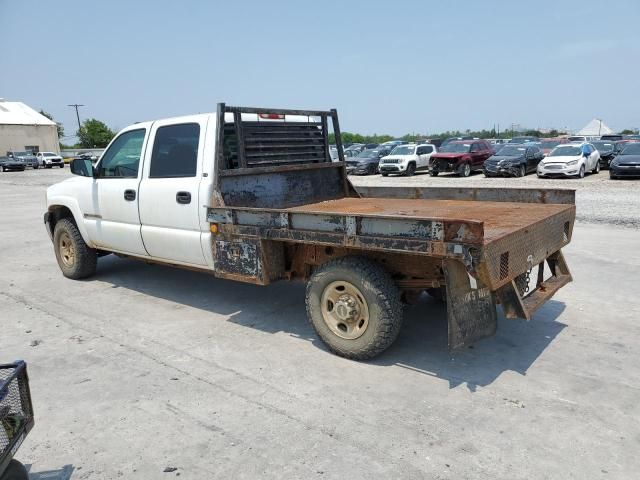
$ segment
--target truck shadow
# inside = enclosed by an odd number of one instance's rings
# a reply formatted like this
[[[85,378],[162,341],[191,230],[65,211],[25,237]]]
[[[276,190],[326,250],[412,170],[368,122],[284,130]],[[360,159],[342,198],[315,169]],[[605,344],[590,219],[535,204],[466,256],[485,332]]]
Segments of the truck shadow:
[[[477,386],[488,386],[505,371],[513,371],[525,376],[528,369],[566,325],[557,321],[565,307],[562,302],[550,300],[536,313],[531,321],[507,320],[498,308],[498,330],[496,336],[479,341],[471,347],[451,354],[447,348],[447,321],[445,304],[424,294],[417,304],[405,307],[405,320],[399,338],[387,351],[367,363],[382,366],[396,366],[447,380],[451,389],[464,383],[473,392]],[[114,288],[125,288],[158,298],[228,317],[228,321],[268,333],[284,332],[294,337],[309,341],[318,348],[327,351],[326,347],[317,338],[307,319],[304,300],[305,286],[300,283],[278,282],[266,287],[218,279],[211,275],[109,256],[101,259],[95,279],[112,284]]]

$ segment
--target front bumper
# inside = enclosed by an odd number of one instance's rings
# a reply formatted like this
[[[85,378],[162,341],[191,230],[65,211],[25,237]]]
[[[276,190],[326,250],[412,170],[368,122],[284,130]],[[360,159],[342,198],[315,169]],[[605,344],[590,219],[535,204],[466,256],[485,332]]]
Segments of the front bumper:
[[[371,174],[375,172],[375,168],[368,164],[367,165],[347,166],[346,168],[347,174],[360,175],[364,175]]]
[[[429,165],[429,171],[438,172],[457,172],[459,164],[458,160],[434,159]]]
[[[26,164],[22,163],[6,163],[1,166],[1,167],[7,170],[25,170],[26,166]]]
[[[617,165],[619,166],[610,166],[609,168],[611,176],[628,177],[640,177],[640,165],[629,165],[623,166]]]
[[[577,176],[579,173],[581,165],[579,164],[569,166],[563,165],[559,166],[559,167],[555,165],[551,166],[546,166],[539,164],[537,168],[537,176],[558,177],[564,177]]]
[[[502,177],[519,176],[519,166],[501,166],[497,165],[485,165],[483,169],[485,175],[488,176],[504,176]]]
[[[379,171],[382,173],[401,173],[406,171],[407,165],[403,164],[380,164],[379,167]]]

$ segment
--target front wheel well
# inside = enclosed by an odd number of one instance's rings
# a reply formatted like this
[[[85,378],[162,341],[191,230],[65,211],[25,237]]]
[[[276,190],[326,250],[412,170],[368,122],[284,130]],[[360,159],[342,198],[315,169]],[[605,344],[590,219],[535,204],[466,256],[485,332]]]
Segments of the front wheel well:
[[[55,228],[56,223],[60,220],[65,218],[69,218],[73,223],[77,225],[77,223],[71,211],[68,207],[61,205],[54,205],[50,206],[48,210],[50,215],[48,228],[49,228],[52,235],[53,235]]]

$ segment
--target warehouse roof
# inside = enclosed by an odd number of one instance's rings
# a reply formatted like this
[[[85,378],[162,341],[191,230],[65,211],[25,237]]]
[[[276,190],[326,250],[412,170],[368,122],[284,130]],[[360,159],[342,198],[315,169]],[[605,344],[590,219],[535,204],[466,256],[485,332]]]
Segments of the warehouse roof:
[[[10,102],[0,98],[0,124],[9,125],[55,125],[57,124],[21,102]]]

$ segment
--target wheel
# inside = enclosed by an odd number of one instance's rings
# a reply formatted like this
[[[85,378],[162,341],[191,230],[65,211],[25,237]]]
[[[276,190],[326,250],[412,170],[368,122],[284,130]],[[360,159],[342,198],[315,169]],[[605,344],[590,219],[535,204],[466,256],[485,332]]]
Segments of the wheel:
[[[430,172],[429,170],[429,175],[432,177],[437,177],[439,173],[440,172],[436,171],[431,170]]]
[[[28,480],[29,478],[28,472],[22,463],[14,459],[12,459],[9,463],[4,473],[0,478],[3,480]]]
[[[580,168],[578,175],[579,178],[584,178],[585,174],[585,167],[583,164]]]
[[[2,172],[6,172],[7,170],[5,166],[2,166]]]
[[[610,173],[609,177],[610,177],[611,180],[615,180],[617,179],[617,175],[616,177],[615,175]]]
[[[388,175],[388,173],[382,173],[380,174],[384,177],[387,177]]]
[[[74,222],[67,217],[58,221],[55,226],[53,240],[55,253],[58,264],[64,276],[73,279],[79,279],[88,277],[94,274],[96,270],[97,258],[96,251],[87,246]]]
[[[39,165],[37,164],[33,165],[32,167],[34,170],[39,168]]]
[[[458,176],[463,177],[469,177],[471,173],[471,167],[469,163],[465,163],[459,167],[458,174]]]
[[[595,166],[593,170],[592,171],[593,174],[598,174],[600,171],[600,162],[598,161]]]
[[[389,274],[380,265],[361,257],[344,257],[326,263],[314,272],[307,285],[306,294],[306,305],[309,320],[318,336],[332,352],[347,358],[361,360],[372,358],[390,346],[398,335],[402,322],[402,305],[399,291]]]
[[[405,175],[408,176],[412,176],[414,175],[416,170],[416,166],[415,163],[409,163],[405,172]]]
[[[60,168],[64,168],[64,164],[62,164],[61,163]]]
[[[521,164],[518,171],[518,176],[521,177],[525,177],[526,175],[526,166],[522,164]]]

